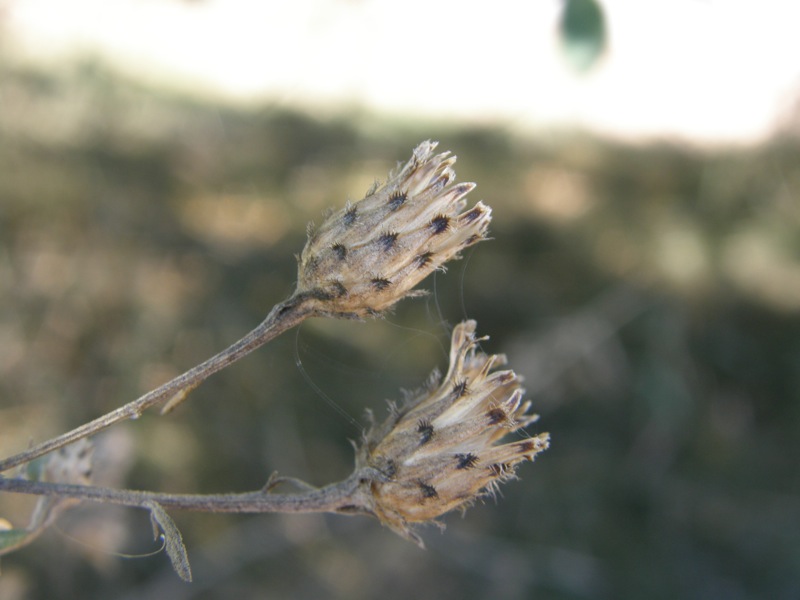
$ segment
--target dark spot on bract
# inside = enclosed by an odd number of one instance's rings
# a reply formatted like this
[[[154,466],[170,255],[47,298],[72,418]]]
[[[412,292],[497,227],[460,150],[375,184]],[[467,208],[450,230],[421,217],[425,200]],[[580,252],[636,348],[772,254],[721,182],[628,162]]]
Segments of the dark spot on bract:
[[[493,477],[501,477],[506,475],[510,472],[513,472],[513,466],[507,463],[497,463],[490,465],[489,469]]]
[[[536,444],[531,440],[525,440],[527,441],[519,442],[518,446],[520,453],[527,454],[536,450]]]
[[[449,183],[452,178],[454,174],[451,170],[448,169],[439,176],[435,181],[433,185],[435,188],[440,189],[444,187]]]
[[[420,481],[418,483],[424,499],[438,498],[438,493],[434,486],[425,483]]]
[[[483,239],[483,236],[475,234],[473,234],[473,235],[466,239],[463,244],[463,247],[467,247],[473,245]]]
[[[405,192],[394,192],[390,197],[388,203],[389,208],[392,212],[398,209],[407,201],[407,196]]]
[[[309,272],[307,273],[312,273],[318,269],[320,260],[318,255],[312,255],[307,258],[304,262],[303,267],[304,271]]]
[[[477,206],[472,209],[463,215],[462,215],[461,219],[466,223],[470,223],[480,218],[483,214],[483,210],[481,207]]]
[[[418,268],[423,268],[429,265],[432,259],[433,253],[431,252],[424,252],[424,253],[417,255],[414,260],[415,263]]]
[[[344,245],[340,243],[335,243],[331,248],[334,253],[339,260],[345,260],[347,253],[347,249]]]
[[[430,225],[433,231],[434,235],[440,234],[448,230],[450,223],[450,218],[444,215],[438,215],[431,220]]]
[[[517,378],[516,374],[512,371],[507,371],[498,374],[497,383],[500,384],[505,384],[509,383]]]
[[[434,428],[430,421],[426,420],[421,420],[418,424],[417,428],[417,432],[421,434],[420,443],[424,444],[431,440],[433,436],[434,432]]]
[[[331,282],[332,295],[336,297],[343,297],[347,295],[347,289],[342,283],[338,281]]]
[[[388,279],[380,278],[373,278],[371,281],[372,286],[378,291],[382,291],[388,288],[392,284]]]
[[[458,462],[457,469],[464,469],[473,468],[477,464],[478,460],[477,454],[469,453],[465,453],[463,454],[456,454],[456,458]]]
[[[357,207],[354,205],[347,209],[343,217],[343,224],[347,227],[351,226],[356,221],[357,217]]]
[[[391,250],[394,246],[397,240],[398,234],[394,232],[388,232],[383,234],[377,238],[377,242],[383,250],[387,252]]]
[[[507,416],[504,410],[500,408],[493,408],[487,412],[487,417],[489,420],[489,424],[494,425],[500,423],[506,420]]]
[[[465,395],[467,391],[467,384],[466,380],[462,380],[455,383],[453,386],[452,392],[455,397],[461,397]]]

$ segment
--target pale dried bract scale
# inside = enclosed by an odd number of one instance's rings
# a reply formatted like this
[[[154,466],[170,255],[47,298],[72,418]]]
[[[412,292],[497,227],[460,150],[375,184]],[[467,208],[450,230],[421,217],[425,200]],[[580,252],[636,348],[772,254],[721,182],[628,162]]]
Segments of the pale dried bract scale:
[[[382,186],[377,186],[364,198],[330,215],[317,229],[309,227],[309,239],[299,258],[297,295],[314,304],[315,313],[339,317],[362,318],[380,313],[404,297],[419,294],[412,290],[421,280],[450,260],[459,257],[460,251],[486,238],[491,216],[490,208],[480,202],[467,211],[465,197],[476,185],[472,183],[454,183],[455,173],[452,168],[456,158],[447,152],[434,154],[436,142],[426,141],[416,148],[411,159]]]
[[[419,543],[419,539],[410,528],[411,523],[429,521],[455,508],[465,508],[476,499],[494,492],[498,483],[514,477],[516,465],[523,460],[530,460],[549,446],[549,436],[546,432],[530,438],[520,430],[539,418],[529,412],[530,402],[524,401],[520,378],[513,371],[496,369],[506,363],[503,355],[485,355],[476,348],[482,338],[475,338],[476,321],[464,321],[453,330],[449,371],[441,381],[434,375],[424,390],[409,398],[401,408],[394,407],[387,421],[369,432],[359,450],[359,466],[372,468],[383,475],[371,482],[372,512],[395,531]],[[497,443],[514,432],[519,432],[512,441]]]

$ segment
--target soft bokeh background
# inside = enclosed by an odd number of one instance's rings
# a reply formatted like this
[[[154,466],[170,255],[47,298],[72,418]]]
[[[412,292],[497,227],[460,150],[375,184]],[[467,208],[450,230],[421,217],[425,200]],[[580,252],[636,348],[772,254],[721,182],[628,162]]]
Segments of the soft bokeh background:
[[[436,139],[459,156],[457,171],[494,209],[493,238],[427,282],[428,299],[405,301],[382,322],[308,322],[203,384],[175,414],[120,425],[96,439],[98,483],[184,493],[258,489],[273,470],[321,485],[347,476],[366,407],[382,415],[386,400],[420,384],[434,366],[444,367],[449,328],[464,317],[476,318],[489,352],[507,352],[553,439],[552,448],[503,489],[502,497],[446,518],[447,530],[425,529],[423,552],[369,519],[319,516],[222,516],[173,513],[189,550],[196,583],[181,584],[163,554],[132,559],[155,549],[145,513],[88,504],[68,514],[35,544],[2,560],[0,598],[496,598],[797,598],[800,594],[800,194],[797,19],[779,2],[603,2],[601,15],[590,1],[569,3],[570,22],[561,2],[468,4],[321,1],[308,3],[180,2],[31,2],[0,2],[0,450],[5,455],[113,409],[209,356],[246,332],[291,291],[306,223],[360,195],[424,139]],[[32,501],[10,494],[0,498],[0,516],[23,525]]]

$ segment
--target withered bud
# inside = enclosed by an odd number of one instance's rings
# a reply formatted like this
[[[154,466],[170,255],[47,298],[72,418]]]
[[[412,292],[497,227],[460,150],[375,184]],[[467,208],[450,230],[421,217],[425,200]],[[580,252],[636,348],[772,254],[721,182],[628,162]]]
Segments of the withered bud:
[[[486,355],[476,348],[484,338],[475,338],[475,320],[461,322],[453,331],[449,370],[442,381],[435,373],[425,389],[409,399],[402,408],[392,407],[392,414],[381,426],[371,429],[359,450],[358,464],[383,474],[371,482],[372,511],[385,524],[405,537],[421,543],[410,527],[412,523],[429,521],[455,508],[464,509],[477,499],[494,493],[499,483],[515,477],[515,468],[523,459],[531,460],[549,446],[549,434],[543,433],[531,438],[520,431],[511,442],[496,443],[537,420],[539,415],[529,413],[530,401],[524,401],[520,377],[510,370],[497,370],[506,363],[504,355]]]
[[[316,303],[316,313],[339,317],[362,318],[380,313],[404,297],[421,294],[412,290],[425,277],[451,259],[458,258],[461,250],[485,239],[491,216],[490,208],[480,202],[465,212],[466,195],[475,187],[474,183],[454,183],[455,173],[452,168],[457,158],[448,152],[433,155],[437,142],[422,142],[414,151],[412,158],[382,186],[377,186],[362,199],[328,216],[318,229],[309,228],[308,241],[299,258],[297,294]]]

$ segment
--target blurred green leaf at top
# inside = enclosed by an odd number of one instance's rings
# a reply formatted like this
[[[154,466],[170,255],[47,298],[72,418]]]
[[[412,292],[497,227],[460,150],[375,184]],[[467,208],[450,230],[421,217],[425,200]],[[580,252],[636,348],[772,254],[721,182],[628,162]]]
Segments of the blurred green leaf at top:
[[[580,73],[584,73],[590,70],[596,63],[605,50],[607,34],[604,13],[599,3],[594,0],[566,0],[559,26],[559,31],[562,51],[564,56],[571,68]]]

